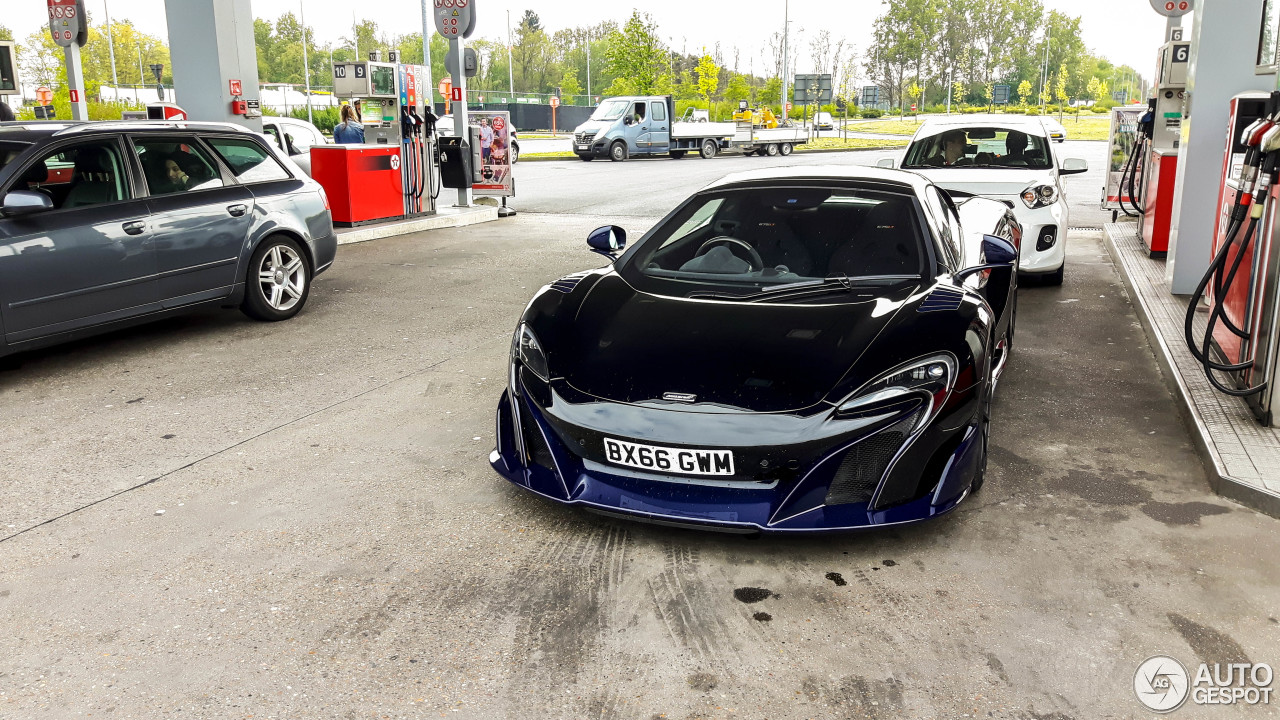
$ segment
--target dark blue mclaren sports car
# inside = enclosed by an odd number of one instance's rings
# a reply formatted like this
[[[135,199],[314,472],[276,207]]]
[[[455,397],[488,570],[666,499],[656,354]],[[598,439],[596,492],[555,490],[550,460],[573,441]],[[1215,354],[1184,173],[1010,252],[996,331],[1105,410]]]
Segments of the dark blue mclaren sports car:
[[[915,522],[948,512],[983,484],[990,427],[990,402],[1014,340],[1019,226],[1007,205],[982,198],[954,197],[915,173],[883,169],[798,167],[731,175],[691,196],[630,247],[622,228],[609,225],[590,234],[588,245],[613,260],[605,267],[564,277],[541,289],[525,310],[512,339],[508,384],[497,408],[497,445],[489,460],[511,482],[555,501],[640,520],[744,532],[831,531]]]

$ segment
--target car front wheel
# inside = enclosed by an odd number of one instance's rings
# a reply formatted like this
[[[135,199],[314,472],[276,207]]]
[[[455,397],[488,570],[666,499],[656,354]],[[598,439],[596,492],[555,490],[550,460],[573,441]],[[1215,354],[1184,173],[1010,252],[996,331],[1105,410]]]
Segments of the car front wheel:
[[[309,296],[311,273],[307,258],[298,243],[288,237],[274,236],[263,241],[252,256],[246,281],[245,297],[241,309],[249,317],[263,321],[279,321],[291,318],[301,310]]]

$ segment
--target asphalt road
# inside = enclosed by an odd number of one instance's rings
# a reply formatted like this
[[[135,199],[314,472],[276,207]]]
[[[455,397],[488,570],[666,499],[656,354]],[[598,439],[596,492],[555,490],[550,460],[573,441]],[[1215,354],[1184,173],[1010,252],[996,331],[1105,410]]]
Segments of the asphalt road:
[[[1188,664],[1251,660],[1275,663],[1280,640],[1280,521],[1214,497],[1098,232],[1073,233],[1065,286],[1022,289],[1017,347],[995,403],[990,476],[986,488],[951,515],[921,526],[832,537],[747,539],[616,522],[564,509],[507,485],[486,465],[511,331],[532,290],[556,277],[598,264],[582,243],[590,228],[615,221],[639,232],[688,191],[729,170],[788,161],[728,158],[519,165],[521,215],[501,222],[342,247],[333,270],[317,279],[308,308],[293,321],[266,326],[229,311],[204,313],[26,355],[0,374],[6,431],[0,437],[0,718],[626,718],[998,718],[1072,720],[1144,717],[1131,686],[1141,660],[1165,652]],[[1187,718],[1265,717],[1268,709],[1183,709]],[[795,157],[790,162],[873,161],[864,154]],[[741,588],[765,588],[768,597],[748,605],[734,595]],[[1077,203],[1092,202],[1096,186],[1071,190]]]

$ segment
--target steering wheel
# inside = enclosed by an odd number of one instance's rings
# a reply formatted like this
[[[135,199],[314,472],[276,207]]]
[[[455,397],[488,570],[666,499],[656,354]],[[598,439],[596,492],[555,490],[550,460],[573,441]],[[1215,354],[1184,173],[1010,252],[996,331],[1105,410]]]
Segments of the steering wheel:
[[[754,247],[744,241],[738,239],[725,236],[718,236],[710,239],[703,243],[695,254],[695,257],[700,257],[704,255],[715,245],[721,244],[736,245],[746,250],[750,256],[749,263],[750,261],[752,271],[759,271],[763,269],[764,263],[762,258]]]

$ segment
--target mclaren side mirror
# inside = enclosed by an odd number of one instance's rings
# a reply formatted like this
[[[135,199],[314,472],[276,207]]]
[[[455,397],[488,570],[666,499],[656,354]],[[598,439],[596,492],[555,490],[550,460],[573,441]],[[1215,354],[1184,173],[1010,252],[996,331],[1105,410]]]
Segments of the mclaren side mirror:
[[[43,193],[27,190],[12,190],[5,195],[0,209],[5,217],[15,217],[44,212],[54,209],[51,199]]]
[[[1088,165],[1086,160],[1078,158],[1068,158],[1063,160],[1062,166],[1059,171],[1059,175],[1068,175],[1088,172]]]
[[[615,225],[599,227],[588,235],[587,242],[592,251],[605,255],[613,260],[617,253],[625,248],[626,240],[626,233],[624,229]]]
[[[1001,237],[990,235],[984,235],[981,245],[985,263],[966,268],[955,275],[955,282],[959,284],[972,275],[988,270],[1005,269],[1015,267],[1018,257],[1018,250],[1011,242]]]
[[[888,169],[895,169],[895,160],[892,158],[882,158],[876,162],[876,167]]]

